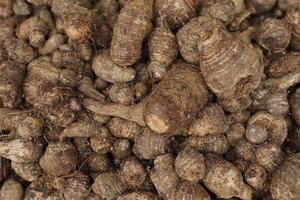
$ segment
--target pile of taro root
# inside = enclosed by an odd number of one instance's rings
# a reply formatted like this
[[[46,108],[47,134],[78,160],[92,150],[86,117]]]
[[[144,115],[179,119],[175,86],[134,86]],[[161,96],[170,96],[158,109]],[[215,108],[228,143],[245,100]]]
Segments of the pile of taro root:
[[[218,199],[243,200],[300,200],[300,0],[0,0],[0,200],[214,200]]]

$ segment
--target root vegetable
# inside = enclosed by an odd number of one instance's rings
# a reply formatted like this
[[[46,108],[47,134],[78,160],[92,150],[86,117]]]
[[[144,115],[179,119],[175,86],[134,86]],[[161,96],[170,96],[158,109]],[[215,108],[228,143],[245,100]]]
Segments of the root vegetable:
[[[19,163],[13,162],[12,161],[11,166],[15,173],[23,179],[30,182],[36,181],[42,174],[42,170],[38,163],[37,162],[31,163]]]
[[[115,199],[119,196],[124,192],[126,188],[125,187],[120,181],[116,174],[113,172],[108,172],[100,174],[99,174],[95,180],[92,186],[93,191],[98,194],[99,194],[101,198],[109,200],[111,200]]]
[[[159,80],[163,79],[163,78],[166,73],[168,69],[168,67],[173,61],[176,58],[178,50],[177,49],[176,39],[174,35],[169,28],[169,27],[164,17],[160,16],[157,21],[157,23],[156,27],[153,32],[152,32],[148,41],[148,45],[150,60],[151,60],[147,68],[150,73],[150,76],[155,80]]]
[[[39,161],[39,163],[42,168],[48,175],[55,176],[63,176],[67,175],[74,170],[75,170],[78,160],[78,155],[75,147],[71,143],[65,142],[61,142],[57,143],[53,143],[49,144],[44,154]]]
[[[300,185],[299,181],[300,173],[300,155],[299,153],[294,155],[282,164],[278,170],[274,173],[271,184],[271,191],[270,189],[273,198],[277,200],[281,199],[282,200],[288,200],[292,199],[295,200],[300,198],[300,193],[299,189]]]
[[[116,103],[118,103],[122,105],[128,106],[133,104],[135,100],[134,96],[135,94],[134,87],[128,84],[124,83],[122,84],[115,84],[110,88],[109,92],[109,96],[112,101]]]
[[[245,133],[246,130],[245,130],[244,126],[240,123],[234,123],[232,124],[231,124],[229,129],[226,133],[226,135],[225,133],[228,142],[230,146],[235,146],[239,141],[240,140],[244,137]]]
[[[275,170],[281,165],[284,160],[284,153],[281,149],[280,146],[270,143],[264,143],[258,147],[255,154],[257,163],[262,166],[269,172],[271,172]]]
[[[106,1],[101,1],[99,2],[95,5],[96,9],[100,11],[102,15],[104,15],[105,20],[108,25],[113,29],[114,26],[116,21],[119,14],[119,8],[118,1],[116,0],[108,0]]]
[[[177,29],[184,25],[186,23],[192,18],[196,16],[196,10],[198,6],[200,1],[198,0],[191,0],[193,1],[187,0],[155,0],[154,3],[154,13],[158,16],[159,14],[165,17],[169,25],[170,25],[171,29]]]
[[[113,144],[113,140],[112,136],[107,132],[109,131],[104,131],[106,132],[102,132],[102,134],[97,134],[91,137],[90,138],[90,145],[93,151],[99,154],[103,154],[108,153],[111,149]]]
[[[115,83],[129,82],[133,80],[135,77],[135,70],[129,67],[128,68],[124,68],[117,64],[112,61],[107,51],[106,51],[102,53],[101,53],[94,58],[93,61],[92,68],[96,75],[98,76],[105,81]]]
[[[299,50],[300,48],[300,13],[299,15],[300,4],[295,4],[295,6],[293,6],[289,9],[288,10],[285,18],[287,22],[291,24],[292,28],[292,36],[290,45],[297,50]]]
[[[127,188],[134,189],[138,188],[143,184],[146,179],[147,175],[147,173],[143,165],[139,160],[134,157],[131,157],[127,159],[121,164],[121,168],[119,174],[120,179],[121,179],[126,186]]]
[[[141,126],[145,126],[145,122],[143,117],[144,115],[143,114],[146,102],[145,100],[141,101],[140,103],[129,106],[125,106],[120,104],[112,103],[105,103],[93,100],[94,99],[84,99],[83,106],[87,109],[92,111],[98,114],[109,116],[119,117],[120,118],[135,122]]]
[[[231,113],[228,117],[230,122],[231,121],[233,123],[246,123],[249,119],[251,115],[250,111],[248,110],[244,110],[242,111]]]
[[[244,139],[241,139],[236,145],[234,148],[236,153],[238,157],[243,159],[247,161],[250,161],[255,159],[255,156],[256,146],[253,144]]]
[[[123,159],[127,157],[131,154],[132,146],[130,143],[131,142],[127,139],[116,139],[116,140],[113,144],[111,151],[112,155],[117,159]]]
[[[116,21],[113,32],[113,37],[111,45],[110,54],[112,60],[117,64],[123,66],[129,66],[134,64],[140,59],[142,52],[142,43],[146,36],[150,34],[152,27],[151,21],[152,15],[152,10],[153,0],[133,0],[126,3],[124,7],[121,11]]]
[[[100,101],[105,99],[105,96],[99,92],[94,88],[92,80],[88,77],[84,77],[80,82],[79,86],[77,87],[80,92],[82,93],[86,96],[93,99]]]
[[[180,131],[192,122],[192,120],[196,115],[204,106],[207,102],[208,91],[207,90],[199,71],[192,65],[181,62],[174,65],[172,69],[166,74],[164,78],[157,86],[151,94],[147,101],[144,113],[144,118],[147,125],[153,130],[159,133],[170,133]]]
[[[165,154],[157,157],[154,161],[154,165],[156,165],[152,169],[150,173],[150,177],[159,195],[160,196],[165,200],[173,199],[172,198],[173,196],[177,190],[177,188],[180,182],[180,180],[176,173],[173,164],[174,166],[174,159],[172,155],[170,154]]]
[[[90,192],[90,193],[86,199],[87,200],[102,200],[102,198],[97,194],[93,192]]]
[[[110,161],[108,157],[104,154],[102,155],[94,153],[89,156],[87,160],[89,168],[90,169],[95,172],[100,173],[107,171],[110,167]]]
[[[221,106],[220,106],[216,104],[212,104],[208,105],[199,113],[197,118],[196,119],[191,125],[189,129],[189,133],[190,135],[199,136],[203,136],[222,133],[226,132],[229,128],[229,124],[226,118],[226,116]]]
[[[267,68],[267,73],[270,77],[274,77],[276,78],[287,75],[289,73],[298,71],[298,70],[300,66],[300,54],[298,53],[286,53],[286,54],[279,56],[273,61],[271,63],[268,69]]]
[[[0,191],[0,199],[6,200],[4,199],[15,200],[22,200],[23,198],[24,190],[21,184],[16,180],[12,178],[8,179],[3,183],[3,184]]]
[[[281,52],[285,50],[288,46],[291,38],[292,29],[291,27],[286,21],[274,19],[269,19],[271,20],[266,20],[259,28],[259,29],[256,34],[256,38],[259,44],[264,48],[271,51],[276,52]]]
[[[280,145],[284,142],[287,136],[288,129],[286,120],[282,117],[277,117],[264,112],[258,112],[252,116],[248,122],[246,133],[246,136],[249,142],[256,144],[260,144],[267,140],[268,140],[273,143]]]
[[[271,10],[276,4],[277,1],[275,0],[246,0],[247,5],[251,7],[254,7],[255,9],[255,14],[261,14]]]
[[[13,1],[11,0],[4,0],[1,2],[0,9],[0,16],[3,17],[8,17],[12,15],[13,13]]]
[[[107,89],[108,83],[102,79],[98,77],[98,79],[97,77],[94,83],[94,87],[98,90],[104,90],[106,87]]]
[[[243,178],[240,172],[234,165],[227,161],[220,158],[215,158],[208,161],[208,171],[206,177],[203,182],[208,189],[217,195],[218,198],[226,198],[224,199],[235,197],[233,196],[246,200],[252,199],[252,189],[243,182]]]
[[[180,200],[184,199],[197,200],[210,200],[211,198],[207,191],[200,185],[199,184],[186,181],[183,181],[180,185],[175,195],[174,200]]]
[[[226,25],[227,25],[233,21],[235,17],[236,13],[235,12],[235,5],[233,1],[231,0],[220,0],[222,1],[217,1],[206,9],[207,14],[213,18],[219,19],[220,20]]]
[[[98,114],[94,113],[93,116],[93,120],[94,120],[100,123],[101,124],[106,124],[110,121],[111,117],[109,116]]]
[[[35,141],[27,139],[13,139],[15,140],[7,141],[0,141],[0,156],[4,157],[14,162],[19,163],[28,163],[33,162],[38,160],[42,154],[43,146],[39,141]]]
[[[226,153],[229,147],[229,146],[228,142],[226,138],[223,134],[219,134],[217,135],[213,135],[201,137],[197,136],[190,136],[186,141],[187,145],[195,148],[199,151],[204,152],[209,152],[218,154],[222,154]]]
[[[175,161],[175,170],[178,175],[179,176],[183,179],[192,182],[196,182],[203,179],[205,175],[206,171],[206,167],[205,160],[204,156],[193,148],[187,148],[181,151],[180,151]]]
[[[58,33],[50,36],[48,40],[46,41],[44,45],[39,48],[38,51],[40,54],[45,55],[50,54],[56,50],[60,45],[64,44],[65,40],[66,39],[64,35]]]
[[[245,180],[247,183],[255,189],[257,190],[261,189],[265,186],[267,179],[267,173],[265,169],[261,166],[257,164],[251,164],[246,170],[244,174]]]
[[[116,137],[127,138],[133,138],[141,132],[141,128],[137,123],[126,120],[119,118],[114,117],[114,118],[111,119],[107,125],[109,131],[112,135]]]
[[[153,159],[159,155],[164,154],[170,152],[172,139],[168,136],[166,135],[158,134],[154,132],[148,128],[145,128],[143,132],[135,137],[134,141],[133,151],[137,156],[137,157],[145,159]]]
[[[133,192],[119,196],[117,199],[118,200],[133,200],[137,199],[142,200],[157,200],[159,199],[156,194],[148,192],[138,191],[137,192]]]

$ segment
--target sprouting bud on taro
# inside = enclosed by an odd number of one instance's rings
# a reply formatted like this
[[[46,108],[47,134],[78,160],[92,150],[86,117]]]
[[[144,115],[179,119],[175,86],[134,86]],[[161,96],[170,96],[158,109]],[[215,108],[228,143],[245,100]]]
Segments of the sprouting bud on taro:
[[[77,172],[76,174],[70,177],[65,178],[63,186],[60,190],[59,192],[61,197],[66,200],[81,199],[85,199],[89,193],[89,177],[86,175],[80,172]]]
[[[19,163],[13,162],[12,161],[11,166],[15,173],[23,179],[27,181],[32,182],[38,179],[42,174],[42,169],[38,163],[37,162],[29,163]]]
[[[168,69],[168,67],[173,61],[176,57],[178,52],[177,47],[175,35],[172,33],[164,17],[162,16],[161,16],[157,18],[157,24],[155,30],[152,32],[148,41],[149,54],[150,58],[150,62],[147,68],[150,73],[151,78],[155,80],[161,80],[164,76],[166,73]]]
[[[203,188],[200,184],[186,181],[182,181],[179,186],[178,190],[175,195],[174,200],[190,199],[191,200],[211,200],[211,198],[207,191]]]
[[[179,132],[192,122],[197,113],[203,108],[207,101],[208,92],[199,70],[193,65],[188,64],[184,62],[179,62],[173,65],[173,67],[165,76],[163,80],[159,83],[151,94],[147,101],[144,113],[144,119],[149,128],[159,133],[168,133]]]
[[[4,41],[3,46],[7,53],[9,57],[19,63],[27,64],[31,61],[33,60],[36,55],[36,53],[34,49],[25,41],[13,37],[9,37],[11,38],[8,38]]]
[[[279,77],[287,75],[288,73],[298,71],[300,67],[300,54],[296,52],[291,52],[293,53],[288,53],[281,55],[277,56],[270,64],[270,65],[267,70],[267,72],[268,76],[273,77]]]
[[[154,166],[151,171],[150,173],[150,177],[158,193],[162,198],[167,200],[174,196],[174,195],[177,190],[178,185],[179,187],[180,181],[180,180],[174,169],[174,159],[172,155],[170,154],[165,154],[157,157],[154,161]]]
[[[169,136],[161,134],[158,134],[154,132],[148,128],[145,128],[143,132],[135,137],[134,142],[133,151],[137,157],[144,159],[154,159],[156,156],[170,152],[171,148],[172,139]]]
[[[247,161],[251,161],[251,160],[255,159],[255,154],[256,146],[244,139],[241,139],[236,145],[234,148],[236,153],[238,157],[243,159]]]
[[[107,155],[103,154],[104,155],[94,153],[89,156],[87,160],[90,171],[91,170],[95,172],[100,173],[107,171],[110,167],[110,161]]]
[[[177,29],[181,27],[186,23],[192,18],[196,16],[196,10],[200,2],[199,0],[155,0],[154,3],[154,12],[156,16],[160,15],[165,16],[166,20],[172,29]]]
[[[251,102],[250,93],[259,86],[263,76],[263,66],[262,55],[260,51],[252,46],[250,42],[246,42],[243,35],[237,36],[226,31],[224,25],[219,21],[207,18],[208,17],[198,17],[197,19],[200,26],[198,30],[198,46],[199,52],[200,68],[207,85],[218,98],[220,103],[228,111],[233,112],[245,109],[250,106]]]
[[[207,152],[219,154],[223,154],[227,152],[229,147],[228,141],[227,140],[224,134],[218,134],[216,135],[211,135],[202,137],[196,136],[192,136],[188,137],[186,141],[187,145],[193,147],[199,151],[202,152]]]
[[[257,163],[262,166],[269,172],[271,172],[278,168],[282,163],[284,160],[284,153],[278,145],[270,143],[265,143],[257,147],[257,149],[255,153]]]
[[[255,11],[254,15],[255,14],[261,14],[271,10],[276,4],[277,0],[246,0],[246,2],[249,8],[250,7],[254,7]]]
[[[28,139],[13,139],[15,140],[7,141],[0,141],[0,156],[4,157],[14,162],[19,163],[28,163],[33,162],[38,160],[42,154],[43,148],[43,146],[40,141],[36,141]]]
[[[182,179],[193,182],[196,182],[203,179],[205,175],[206,169],[205,159],[203,155],[196,150],[188,147],[181,151],[180,151],[175,161],[175,168],[176,172]]]
[[[16,180],[12,178],[8,178],[3,184],[0,191],[0,199],[3,200],[22,200],[23,198],[24,190],[21,184]]]
[[[267,173],[265,169],[261,166],[255,163],[251,164],[250,164],[244,173],[245,181],[252,187],[257,190],[261,189],[265,186],[267,179]]]
[[[246,131],[244,126],[242,125],[244,124],[238,123],[234,123],[232,124],[231,124],[229,129],[225,134],[228,142],[230,146],[235,146],[239,141],[240,140],[244,137],[245,134],[245,130]]]
[[[297,50],[300,50],[300,4],[295,4],[295,6],[293,6],[289,9],[288,10],[285,19],[287,22],[291,24],[292,28],[292,32],[291,43],[290,42],[291,47],[292,47]]]
[[[102,173],[98,175],[94,182],[92,186],[93,191],[99,195],[102,199],[112,200],[115,199],[122,194],[125,190],[126,189],[124,185],[115,173],[116,172],[105,172],[107,173]]]
[[[233,197],[237,197],[243,199],[248,200],[252,199],[252,189],[247,185],[243,182],[243,178],[240,172],[235,165],[221,158],[213,158],[208,161],[207,173],[206,177],[203,182],[206,187],[215,194],[216,194],[218,198],[223,198],[228,199]]]
[[[111,151],[110,151],[114,158],[119,159],[123,159],[127,157],[131,154],[132,146],[130,143],[131,142],[127,139],[116,139],[113,144]]]
[[[141,200],[159,200],[158,196],[157,195],[153,193],[140,191],[135,191],[137,192],[133,192],[126,194],[124,194],[118,197],[117,200],[138,200],[136,199]]]
[[[46,150],[44,154],[39,161],[40,166],[41,166],[46,173],[52,176],[62,176],[67,175],[75,169],[78,161],[78,157],[76,149],[71,143],[67,142],[61,142],[57,143],[52,143],[48,145]]]
[[[142,43],[146,36],[150,34],[152,27],[151,21],[152,15],[152,10],[153,0],[134,0],[128,2],[121,11],[115,23],[113,33],[113,37],[110,50],[110,55],[112,60],[117,64],[123,66],[129,66],[135,64],[140,58],[142,54]]]
[[[141,128],[137,123],[126,120],[119,118],[115,117],[111,119],[107,125],[107,127],[109,131],[113,136],[123,138],[133,138],[137,135],[142,131]]]
[[[256,144],[260,144],[266,141],[267,140],[273,143],[280,145],[284,142],[287,136],[288,129],[286,120],[282,117],[280,117],[274,116],[265,112],[258,112],[251,117],[247,124],[246,137],[249,142]]]
[[[269,19],[262,23],[257,32],[256,33],[256,38],[260,46],[264,48],[273,52],[281,52],[285,50],[288,46],[291,38],[292,28],[286,21],[275,19]]]
[[[273,175],[270,189],[272,196],[275,200],[295,200],[300,198],[300,181],[299,183],[300,175],[300,153],[297,153],[285,161],[278,169]]]
[[[101,53],[94,57],[93,61],[92,68],[96,75],[105,81],[113,83],[121,83],[128,82],[132,81],[135,77],[136,72],[135,71],[135,70],[130,67],[124,68],[117,64],[112,61],[109,55],[109,52],[105,51],[106,52]]]
[[[222,107],[217,104],[212,104],[208,105],[199,113],[197,118],[192,123],[189,129],[189,133],[190,135],[199,136],[203,136],[215,134],[223,133],[227,131],[229,127],[229,124],[226,118],[226,116],[222,108]]]
[[[134,96],[135,94],[134,87],[131,85],[124,83],[120,84],[116,84],[112,85],[112,86],[109,91],[109,96],[112,101],[123,105],[131,105],[133,104],[135,100]]]
[[[121,168],[119,172],[119,176],[120,178],[126,186],[126,187],[131,189],[135,189],[141,186],[146,179],[147,175],[147,173],[143,165],[139,160],[134,157],[131,157],[127,159],[121,164]]]

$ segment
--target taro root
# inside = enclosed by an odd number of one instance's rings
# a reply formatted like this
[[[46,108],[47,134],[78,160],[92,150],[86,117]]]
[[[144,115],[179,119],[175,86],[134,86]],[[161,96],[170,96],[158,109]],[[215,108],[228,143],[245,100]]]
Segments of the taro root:
[[[4,0],[1,2],[0,9],[0,16],[3,17],[8,17],[12,15],[13,13],[13,1],[9,0]]]
[[[296,127],[292,132],[290,138],[291,143],[299,150],[300,148],[300,131],[299,127]]]
[[[104,51],[104,52],[97,55],[93,60],[92,68],[96,75],[105,81],[115,83],[129,82],[133,80],[135,77],[135,70],[129,67],[128,68],[124,68],[121,66],[113,62],[110,57],[108,51]]]
[[[199,52],[200,67],[204,78],[210,90],[218,97],[219,101],[224,108],[230,112],[242,110],[250,106],[251,102],[250,93],[259,86],[263,76],[263,68],[262,55],[260,51],[252,46],[250,43],[243,40],[242,36],[239,37],[227,32],[223,24],[216,20],[202,17],[198,17],[197,20],[200,26],[198,30],[199,38],[198,49],[202,49]]]
[[[223,154],[227,152],[229,147],[228,141],[227,140],[224,134],[218,134],[216,135],[211,135],[202,137],[196,136],[191,136],[187,138],[186,143],[187,145],[195,148],[199,151],[203,152],[207,152],[219,154]]]
[[[247,5],[250,7],[254,7],[255,11],[254,15],[255,14],[261,14],[266,12],[272,9],[276,4],[277,0],[246,0]]]
[[[300,198],[300,189],[299,191],[300,184],[299,180],[300,174],[300,154],[298,153],[297,153],[285,161],[278,169],[273,175],[270,189],[272,196],[275,200],[295,200]]]
[[[15,173],[23,179],[27,181],[32,182],[38,179],[42,174],[42,169],[38,163],[37,162],[29,163],[21,163],[13,162],[12,161],[11,166]]]
[[[135,100],[134,96],[135,94],[134,87],[128,84],[124,83],[122,84],[114,84],[109,90],[109,96],[112,101],[118,103],[122,105],[127,105],[125,106],[131,105],[133,104]]]
[[[104,199],[111,200],[115,199],[122,194],[125,190],[126,189],[124,185],[119,179],[117,175],[113,172],[105,172],[107,173],[102,173],[98,175],[94,182],[92,186],[93,191],[98,194],[99,194],[100,197]]]
[[[223,133],[227,131],[229,127],[229,124],[227,120],[224,112],[221,106],[220,106],[216,104],[210,104],[205,107],[198,115],[196,119],[191,125],[189,129],[189,133],[190,135],[199,136],[204,136],[212,134],[216,134]]]
[[[62,176],[67,175],[75,169],[78,161],[78,157],[76,149],[71,143],[67,142],[60,142],[58,143],[53,143],[49,144],[44,154],[39,161],[40,166],[41,166],[46,173],[52,176]]]
[[[48,40],[45,42],[43,46],[39,47],[38,52],[42,55],[46,55],[54,52],[58,47],[64,43],[66,38],[65,37],[63,34],[58,33],[50,36]]]
[[[119,8],[118,1],[116,0],[110,0],[106,1],[100,1],[95,4],[95,8],[101,12],[101,13],[104,17],[104,19],[111,29],[112,28],[113,28],[117,18],[119,14]]]
[[[102,132],[102,134],[98,134],[94,135],[93,136],[89,138],[90,144],[91,147],[93,151],[99,154],[103,154],[107,153],[111,150],[113,143],[113,137],[107,132],[109,131],[104,131],[106,132]]]
[[[248,199],[248,200],[252,199],[252,189],[243,182],[243,178],[240,172],[235,165],[221,158],[211,158],[208,162],[207,172],[206,177],[203,182],[206,187],[215,194],[216,194],[218,198],[223,198],[228,199],[233,197],[237,197],[243,199]]]
[[[246,140],[245,139],[241,139],[235,146],[234,149],[238,157],[243,159],[247,161],[251,161],[251,160],[255,159],[255,153],[256,149],[255,145],[254,145]]]
[[[142,200],[157,200],[159,199],[157,195],[153,193],[148,192],[136,191],[138,192],[133,192],[126,194],[124,194],[118,197],[117,200],[137,200],[135,199]]]
[[[285,19],[287,22],[291,24],[292,28],[292,35],[290,44],[294,49],[299,50],[300,50],[300,11],[299,13],[300,8],[300,4],[294,4],[296,5],[288,9]]]
[[[185,181],[183,181],[180,185],[175,195],[174,200],[190,199],[193,200],[209,200],[211,199],[210,196],[206,190],[200,185],[196,183]]]
[[[21,87],[23,80],[25,76],[25,71],[24,66],[12,61],[8,61],[2,62],[1,59],[1,55],[0,58],[0,69],[1,73],[0,78],[0,104],[6,107],[10,108],[14,108],[20,105],[22,100],[22,92]]]
[[[269,19],[262,23],[259,29],[256,33],[256,38],[259,44],[259,45],[268,50],[275,52],[281,52],[285,50],[288,46],[291,38],[291,34],[292,30],[291,27],[286,21],[274,19]]]
[[[33,162],[38,160],[42,154],[43,148],[43,146],[41,142],[37,140],[38,141],[36,141],[29,139],[13,139],[15,140],[5,141],[0,141],[0,156],[4,157],[14,162],[19,163],[28,163]]]
[[[154,3],[154,12],[156,16],[160,15],[165,16],[167,23],[170,25],[171,29],[177,29],[184,25],[186,23],[192,18],[196,16],[196,10],[200,2],[199,0],[155,0]]]
[[[228,142],[230,146],[234,146],[244,137],[245,133],[245,131],[246,131],[244,126],[242,125],[244,124],[238,123],[234,123],[232,124],[231,124],[229,129],[225,134]]]
[[[110,153],[115,157],[113,158],[119,159],[123,159],[127,157],[131,154],[132,147],[129,140],[127,139],[116,139],[113,144]]]
[[[143,132],[135,137],[134,142],[133,151],[136,155],[138,157],[144,159],[153,159],[159,155],[164,154],[170,152],[171,148],[172,139],[168,136],[166,135],[158,134],[154,132],[148,128],[145,128]]]
[[[95,89],[93,83],[92,79],[88,77],[83,77],[85,78],[81,79],[80,83],[77,88],[80,92],[81,92],[86,96],[93,99],[98,100],[100,101],[105,99],[105,96]]]
[[[117,64],[123,66],[129,66],[134,64],[140,59],[142,52],[142,43],[145,37],[150,34],[152,27],[151,21],[152,15],[152,10],[153,0],[134,0],[128,2],[121,11],[115,23],[113,33],[113,37],[111,45],[110,54],[112,60]]]
[[[284,160],[284,153],[281,149],[280,146],[270,143],[265,143],[257,147],[257,149],[255,153],[257,163],[262,166],[269,172],[271,172],[277,169],[281,164]]]
[[[196,150],[192,148],[185,148],[184,150],[180,151],[175,161],[175,170],[178,175],[179,176],[183,179],[188,181],[195,182],[203,179],[205,175],[206,171],[206,167],[205,160],[204,156]]]
[[[110,165],[110,161],[106,154],[103,155],[94,153],[89,156],[87,160],[90,171],[91,170],[95,172],[100,173],[107,171],[111,167]]]
[[[290,99],[290,104],[292,116],[295,121],[299,126],[300,124],[300,106],[299,102],[300,94],[299,96],[300,92],[300,89],[298,88],[292,95]]]
[[[263,189],[264,185],[265,186],[267,179],[267,173],[265,169],[261,166],[257,164],[254,163],[254,164],[249,165],[245,172],[244,173],[245,181],[256,190]]]
[[[111,119],[107,125],[109,131],[113,136],[123,138],[133,138],[141,132],[141,128],[137,123],[126,120],[119,118],[115,117]]]
[[[200,73],[194,66],[183,62],[180,62],[172,66],[174,67],[166,74],[164,78],[156,87],[147,100],[144,115],[145,121],[149,128],[159,133],[170,133],[179,131],[189,124],[196,115],[204,106],[207,102],[208,91],[207,90]]]
[[[23,198],[24,190],[21,184],[16,180],[12,178],[8,178],[3,184],[0,191],[0,199],[3,200],[22,200]]]
[[[180,180],[174,169],[174,159],[172,155],[170,154],[165,154],[157,157],[154,161],[154,165],[155,165],[152,169],[150,173],[150,177],[158,193],[162,198],[167,200],[172,198],[175,193],[180,182]]]
[[[267,113],[263,112],[258,112],[251,117],[247,124],[246,137],[249,142],[256,144],[260,144],[266,141],[267,140],[273,143],[280,145],[284,142],[287,136],[288,129],[286,120],[282,117],[277,117]]]
[[[160,16],[157,20],[156,29],[152,32],[148,41],[149,54],[150,58],[150,62],[147,68],[150,73],[151,78],[155,80],[161,80],[164,76],[168,70],[169,65],[171,64],[176,57],[178,52],[177,47],[175,35],[173,34],[169,28],[167,23],[164,17]]]

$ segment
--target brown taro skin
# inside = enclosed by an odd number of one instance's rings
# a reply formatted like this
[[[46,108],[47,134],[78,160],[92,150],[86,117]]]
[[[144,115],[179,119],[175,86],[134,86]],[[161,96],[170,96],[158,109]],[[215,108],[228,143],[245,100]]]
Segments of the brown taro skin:
[[[285,50],[288,47],[291,37],[292,30],[290,24],[283,20],[273,19],[269,19],[264,22],[260,27],[256,34],[256,38],[259,44],[259,45],[268,50],[275,52],[281,52]]]
[[[280,166],[273,176],[270,189],[272,196],[275,200],[296,200],[300,199],[300,189],[299,191],[300,185],[300,153],[297,153],[291,157]]]
[[[285,20],[292,25],[292,36],[290,44],[291,48],[292,47],[296,50],[300,50],[300,4],[298,4],[292,7],[288,10],[286,15]]]
[[[180,185],[177,192],[176,192],[174,200],[211,200],[210,196],[206,190],[200,185],[194,182],[184,181],[180,184]]]
[[[249,7],[253,7],[255,10],[254,14],[261,14],[266,12],[272,9],[276,4],[277,0],[246,0],[246,2],[248,6]]]
[[[269,77],[273,77],[277,78],[283,76],[284,76],[291,72],[295,72],[299,70],[300,68],[300,54],[296,52],[290,52],[292,53],[287,53],[281,56],[279,56],[274,60],[271,63],[268,69],[267,70],[267,74]]]
[[[208,92],[199,70],[195,66],[182,62],[173,65],[173,67],[166,75],[163,80],[159,83],[151,94],[146,105],[144,113],[144,118],[147,125],[153,130],[159,133],[169,133],[179,131],[190,123],[196,115],[205,105],[207,101]]]
[[[113,37],[110,51],[110,55],[113,61],[117,64],[123,66],[129,66],[134,64],[140,59],[142,51],[142,43],[146,36],[150,34],[152,27],[151,21],[152,15],[152,10],[153,0],[133,0],[126,3],[124,8],[121,11],[116,21],[113,32]]]
[[[233,112],[245,109],[250,106],[251,101],[244,102],[246,98],[250,98],[250,93],[254,91],[259,85],[264,75],[263,70],[264,67],[261,52],[254,48],[252,45],[241,38],[226,31],[225,27],[220,21],[207,18],[208,17],[198,17],[202,25],[199,31],[200,39],[199,38],[198,48],[202,50],[199,52],[200,66],[202,74],[209,88],[218,98],[221,104],[226,106],[227,111]],[[232,107],[228,105],[233,104]]]
[[[133,192],[126,194],[124,194],[118,197],[117,200],[159,200],[158,196],[157,195],[153,193],[140,191],[135,191],[137,192]]]
[[[199,0],[155,0],[154,3],[154,12],[156,16],[160,14],[166,17],[166,19],[172,30],[174,30],[180,28],[192,18],[196,16],[196,9],[198,6],[200,2]]]

